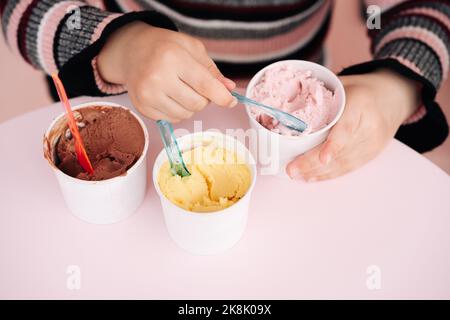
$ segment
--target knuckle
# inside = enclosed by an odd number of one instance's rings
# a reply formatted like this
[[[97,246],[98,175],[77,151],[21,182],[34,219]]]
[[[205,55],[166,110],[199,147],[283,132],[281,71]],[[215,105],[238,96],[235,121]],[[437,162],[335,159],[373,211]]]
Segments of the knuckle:
[[[162,62],[171,63],[174,55],[172,51],[168,50],[163,50],[160,55],[160,60],[161,58]]]
[[[227,106],[233,99],[231,95],[225,87],[218,80],[213,77],[208,76],[201,79],[196,79],[195,84],[196,91],[207,99],[221,106]]]
[[[210,97],[212,97],[215,95],[215,91],[214,86],[211,81],[200,81],[198,84],[198,85],[200,92],[203,92]]]
[[[371,117],[370,121],[367,121],[365,125],[366,125],[367,130],[370,132],[374,132],[380,130],[383,132],[387,131],[388,127],[389,127],[387,122],[386,121],[381,115],[373,114]]]
[[[369,133],[374,132],[378,130],[384,130],[383,125],[377,121],[370,121],[366,124],[366,128]]]
[[[370,88],[361,85],[356,88],[358,89],[354,91],[354,94],[356,94],[360,100],[364,101],[368,102],[372,100],[373,92]]]
[[[197,111],[199,111],[206,107],[206,106],[208,102],[206,99],[198,99],[192,103],[192,110]]]
[[[227,106],[231,104],[232,100],[233,99],[231,95],[218,90],[217,98],[218,102],[221,106]]]
[[[136,98],[139,102],[144,103],[148,102],[150,100],[151,94],[150,90],[148,90],[147,85],[146,87],[143,83],[138,85],[137,85],[135,94],[136,96]]]
[[[169,44],[162,45],[158,48],[156,49],[156,53],[159,61],[162,63],[171,63],[175,60],[174,59],[178,48],[179,47],[171,43],[167,43]]]
[[[330,150],[333,158],[339,158],[339,155],[344,148],[344,144],[339,142],[333,141],[330,144]]]
[[[352,122],[348,122],[343,124],[343,129],[344,133],[348,135],[352,135],[354,133],[355,129],[355,124]]]
[[[184,119],[188,119],[192,117],[194,113],[186,110],[183,110],[180,115],[180,118]]]
[[[141,80],[142,79],[138,85],[140,90],[147,90],[145,91],[151,90],[159,86],[164,78],[165,72],[164,74],[164,69],[161,65],[156,62],[153,62],[147,66],[144,66],[143,69],[142,73],[140,76]]]
[[[348,165],[349,159],[346,158],[348,157],[336,157],[335,159],[338,169],[339,167],[342,171],[342,169],[347,167],[349,164]]]
[[[203,42],[197,39],[193,38],[192,40],[192,44],[195,49],[202,52],[206,51],[205,44],[204,46]]]
[[[143,84],[147,90],[148,91],[150,85],[152,87],[156,85],[162,81],[162,76],[159,70],[154,69],[150,72],[148,73],[147,78],[148,83]]]
[[[207,66],[208,71],[215,77],[219,77],[221,75],[219,70],[215,64],[215,63],[211,61]]]
[[[159,119],[158,119],[158,115],[155,111],[154,109],[150,108],[146,108],[145,110],[141,111],[144,115],[151,119],[156,120],[161,120]]]
[[[295,164],[300,171],[304,173],[305,172],[309,171],[313,166],[313,161],[310,156],[305,155],[298,159],[298,160]]]
[[[164,114],[165,113],[159,113],[158,111],[158,115],[159,119],[157,120],[167,120],[165,121],[175,122],[175,123],[179,121],[178,118]]]

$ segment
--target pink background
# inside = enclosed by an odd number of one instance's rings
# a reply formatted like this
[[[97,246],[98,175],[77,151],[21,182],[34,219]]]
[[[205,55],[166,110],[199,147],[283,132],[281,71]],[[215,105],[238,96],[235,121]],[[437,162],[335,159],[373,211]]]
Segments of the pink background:
[[[4,42],[0,40],[0,122],[23,113],[49,104],[50,100],[47,94],[47,89],[41,73],[34,70],[23,62],[21,58],[13,56],[8,50]],[[361,20],[359,8],[359,0],[346,0],[344,1],[337,1],[331,29],[327,41],[327,48],[331,55],[331,66],[334,71],[339,71],[344,67],[370,59],[369,50],[369,44],[365,27]],[[425,156],[437,164],[450,174],[450,138],[443,145]],[[438,99],[448,118],[450,118],[450,81],[446,81],[440,89]]]

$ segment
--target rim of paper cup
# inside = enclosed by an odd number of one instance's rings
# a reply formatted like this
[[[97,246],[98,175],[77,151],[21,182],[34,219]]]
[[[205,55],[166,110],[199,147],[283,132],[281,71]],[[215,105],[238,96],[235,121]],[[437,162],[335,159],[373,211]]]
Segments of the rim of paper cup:
[[[319,69],[320,69],[331,75],[331,78],[335,79],[336,85],[335,92],[339,90],[342,95],[342,101],[339,107],[340,107],[332,121],[324,127],[316,131],[303,136],[293,136],[283,135],[272,131],[268,129],[259,123],[252,115],[249,106],[245,104],[245,109],[248,117],[250,118],[252,122],[257,124],[257,126],[264,129],[270,133],[284,138],[294,140],[299,139],[305,139],[306,137],[318,135],[329,130],[329,129],[335,125],[342,115],[344,111],[346,102],[346,97],[344,88],[342,83],[336,75],[332,71],[325,67],[319,64],[310,61],[300,60],[281,60],[268,65],[262,69],[257,72],[251,79],[247,85],[245,95],[248,96],[251,89],[253,89],[257,82],[262,76],[265,71],[278,65],[290,63],[296,64],[305,70],[313,71]],[[305,67],[306,64],[309,67]],[[322,81],[324,80],[318,79]]]
[[[116,103],[104,101],[95,101],[91,102],[88,102],[76,105],[71,109],[75,111],[75,110],[82,109],[88,107],[104,106],[109,107],[118,107],[126,110],[130,112],[138,122],[143,130],[144,136],[144,147],[141,155],[138,159],[129,170],[127,170],[125,174],[103,180],[85,180],[76,178],[71,176],[67,174],[61,170],[53,163],[49,163],[53,170],[62,174],[66,177],[80,183],[89,184],[105,184],[114,182],[118,179],[122,178],[126,178],[128,174],[130,174],[137,169],[138,166],[144,161],[146,154],[148,150],[149,142],[149,137],[147,127],[143,121],[135,112],[128,108],[122,105]],[[45,137],[48,138],[49,135],[54,126],[61,118],[65,116],[65,111],[54,119],[45,133]],[[48,158],[48,162],[50,162]]]
[[[159,166],[157,171],[156,169],[157,160],[161,156],[167,160],[167,155],[164,155],[165,151],[164,147],[156,157],[153,165],[152,176],[153,184],[158,195],[161,199],[161,197],[168,201],[171,205],[187,214],[195,216],[203,216],[208,217],[211,215],[223,215],[228,213],[238,202],[242,201],[246,198],[250,197],[252,191],[256,182],[257,171],[255,159],[249,150],[244,144],[234,137],[232,136],[217,132],[205,131],[198,132],[184,135],[181,137],[177,137],[178,141],[181,139],[188,139],[188,137],[201,136],[199,135],[224,136],[233,139],[243,146],[247,154],[246,155],[252,163],[246,163],[250,168],[252,175],[252,181],[247,191],[243,197],[229,207],[215,211],[205,212],[200,212],[190,211],[178,206],[168,199],[161,191],[158,184],[157,180],[157,176],[161,167],[165,162],[163,161]]]

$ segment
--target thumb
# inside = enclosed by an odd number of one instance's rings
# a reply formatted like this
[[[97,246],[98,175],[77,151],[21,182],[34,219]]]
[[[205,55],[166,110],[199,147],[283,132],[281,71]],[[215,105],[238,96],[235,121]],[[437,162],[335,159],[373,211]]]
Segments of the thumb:
[[[335,125],[330,131],[330,133],[325,142],[322,146],[319,156],[320,161],[324,164],[328,164],[339,155],[346,145],[355,137],[355,133],[358,129],[362,120],[362,115],[358,108],[353,108],[350,106],[352,99],[350,99],[350,95],[348,95],[349,99],[343,114],[339,120]]]
[[[218,68],[217,66],[212,59],[208,56],[207,59],[204,64],[212,75],[216,78],[223,84],[224,84],[227,89],[231,91],[232,90],[236,87],[236,86],[235,82],[228,78],[224,76]]]
[[[217,66],[207,53],[205,49],[197,51],[194,58],[201,64],[206,67],[211,74],[217,79],[229,90],[233,90],[236,86],[235,82],[228,78],[223,75]]]
[[[322,146],[319,155],[319,159],[324,166],[330,164],[333,159],[337,158],[339,154],[344,147],[349,138],[346,133],[342,125],[337,124],[331,131],[325,142]]]
[[[220,82],[221,81],[224,84],[227,89],[231,91],[232,90],[236,88],[236,83],[232,80],[222,75],[222,76],[218,78]]]

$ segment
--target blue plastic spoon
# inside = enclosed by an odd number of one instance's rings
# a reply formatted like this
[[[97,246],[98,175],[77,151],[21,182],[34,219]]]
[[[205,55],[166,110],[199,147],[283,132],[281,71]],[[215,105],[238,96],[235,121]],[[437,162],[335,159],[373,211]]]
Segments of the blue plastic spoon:
[[[163,120],[156,121],[158,126],[161,137],[163,141],[164,147],[168,157],[171,169],[171,173],[174,175],[178,175],[182,177],[189,176],[190,174],[185,164],[180,150],[174,135],[172,124],[170,122]]]
[[[290,114],[258,102],[254,100],[250,99],[235,92],[231,92],[232,95],[238,99],[238,101],[244,104],[250,104],[258,107],[266,113],[279,121],[280,123],[289,128],[297,131],[302,132],[307,129],[307,124],[303,121],[296,117]]]

